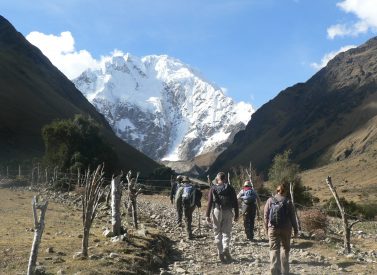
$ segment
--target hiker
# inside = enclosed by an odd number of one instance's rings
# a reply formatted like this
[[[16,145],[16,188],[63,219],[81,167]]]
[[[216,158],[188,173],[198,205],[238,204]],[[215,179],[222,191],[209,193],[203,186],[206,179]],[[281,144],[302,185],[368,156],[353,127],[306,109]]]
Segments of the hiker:
[[[225,173],[219,172],[216,177],[216,183],[211,188],[208,195],[208,202],[206,214],[207,223],[212,223],[215,239],[215,244],[217,245],[218,255],[221,262],[230,262],[232,259],[230,253],[230,244],[233,216],[236,223],[239,217],[239,211],[236,193],[233,187],[228,183],[226,181]]]
[[[185,221],[185,226],[188,240],[193,238],[192,229],[192,217],[195,207],[201,208],[201,200],[202,194],[198,185],[193,185],[187,176],[183,176],[182,180],[182,184],[177,191],[176,196],[176,201],[179,201],[181,205],[182,211],[184,213]],[[176,207],[179,207],[178,203]]]
[[[265,229],[268,235],[270,248],[270,269],[272,275],[279,274],[289,274],[289,258],[290,244],[292,229],[294,230],[294,237],[298,237],[298,228],[291,201],[286,196],[285,186],[282,184],[277,187],[277,194],[267,200],[264,210],[264,223]]]
[[[172,182],[171,186],[170,199],[170,200],[172,204],[175,203],[177,215],[177,225],[180,226],[182,225],[182,214],[183,216],[181,200],[177,200],[176,197],[177,192],[182,183],[182,181],[183,177],[180,175],[178,175],[176,179],[176,181]]]
[[[134,227],[137,228],[138,228],[137,217],[137,200],[136,202],[137,197],[140,193],[141,192],[141,188],[137,189],[136,186],[136,180],[135,178],[131,178],[129,182],[128,191],[128,200],[127,207],[128,215],[133,218]]]
[[[259,198],[253,187],[251,180],[246,180],[243,187],[237,196],[237,199],[241,201],[241,212],[243,216],[243,220],[245,232],[246,236],[248,240],[253,241],[254,239],[254,229],[257,206],[260,202]],[[258,215],[259,217],[259,212]]]

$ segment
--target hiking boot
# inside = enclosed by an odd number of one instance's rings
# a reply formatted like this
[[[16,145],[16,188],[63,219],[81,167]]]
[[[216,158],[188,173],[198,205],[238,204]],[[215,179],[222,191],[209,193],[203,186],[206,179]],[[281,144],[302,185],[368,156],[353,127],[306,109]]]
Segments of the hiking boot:
[[[227,262],[231,262],[232,260],[232,258],[230,254],[229,249],[225,249],[223,253],[223,255],[225,259]]]
[[[219,253],[218,255],[221,262],[224,263],[226,262],[224,256],[224,254],[223,253]]]

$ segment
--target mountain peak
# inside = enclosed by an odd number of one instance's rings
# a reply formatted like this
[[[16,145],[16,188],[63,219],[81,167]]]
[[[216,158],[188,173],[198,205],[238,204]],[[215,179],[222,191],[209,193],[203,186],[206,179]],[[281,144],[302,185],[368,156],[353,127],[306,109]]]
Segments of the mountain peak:
[[[225,96],[222,90],[217,86],[207,81],[195,70],[181,61],[166,55],[149,55],[141,58],[118,51],[111,56],[104,58],[101,70],[88,70],[74,80],[76,86],[96,107],[108,120],[117,134],[129,143],[145,153],[155,159],[182,160],[188,160],[198,155],[212,151],[222,151],[228,143],[232,141],[233,137],[239,130],[243,129],[250,118],[253,111],[252,106],[246,103],[236,103],[230,98]]]

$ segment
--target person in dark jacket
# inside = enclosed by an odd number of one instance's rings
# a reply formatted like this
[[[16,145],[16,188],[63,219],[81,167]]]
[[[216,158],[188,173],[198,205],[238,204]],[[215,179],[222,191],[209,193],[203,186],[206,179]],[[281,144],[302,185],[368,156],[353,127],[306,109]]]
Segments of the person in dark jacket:
[[[192,219],[193,213],[196,207],[201,208],[201,200],[202,194],[198,185],[192,184],[188,177],[184,176],[182,180],[182,184],[177,191],[176,196],[176,200],[180,202],[184,216],[185,220],[185,226],[187,237],[189,240],[193,238],[192,227]]]
[[[208,195],[208,202],[206,214],[207,223],[212,223],[219,258],[221,262],[231,261],[232,259],[230,253],[230,245],[233,216],[235,223],[239,217],[239,211],[236,193],[234,189],[230,184],[226,182],[226,178],[224,172],[219,172],[216,177],[216,184],[212,186]]]
[[[178,226],[182,226],[182,217],[183,215],[182,204],[181,200],[175,198],[178,190],[182,183],[183,176],[179,175],[173,183],[172,181],[171,187],[170,198],[171,204],[175,204],[176,208],[177,218],[177,224]]]
[[[294,233],[294,237],[298,237],[298,227],[291,201],[286,196],[286,192],[284,184],[277,187],[277,194],[267,200],[264,210],[264,226],[269,238],[270,252],[270,270],[272,275],[283,274],[289,274],[289,260],[290,242],[293,228]],[[283,213],[280,215],[273,215],[274,211],[276,213]],[[281,208],[278,210],[273,210]]]

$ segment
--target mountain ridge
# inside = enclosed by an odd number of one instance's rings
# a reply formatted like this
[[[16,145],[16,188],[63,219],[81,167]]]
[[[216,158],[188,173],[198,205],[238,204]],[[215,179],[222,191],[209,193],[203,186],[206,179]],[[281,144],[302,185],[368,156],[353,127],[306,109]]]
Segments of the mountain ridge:
[[[291,149],[293,160],[301,164],[303,168],[312,168],[327,164],[335,160],[330,149],[377,115],[377,110],[373,108],[366,109],[370,101],[376,102],[375,93],[377,89],[377,38],[372,38],[362,45],[339,54],[305,83],[299,83],[282,91],[274,98],[257,110],[244,130],[235,135],[233,144],[218,157],[210,169],[211,173],[234,166],[247,164],[251,162],[257,169],[266,172],[275,154],[280,153],[287,149]]]
[[[117,152],[121,167],[136,169],[140,168],[143,172],[149,172],[158,166],[157,164],[115,136],[107,122],[75,87],[73,83],[62,73],[44,56],[40,50],[28,42],[12,25],[8,20],[0,16],[0,105],[0,130],[1,160],[18,159],[28,159],[42,156],[44,152],[44,146],[41,135],[41,128],[56,119],[63,119],[70,118],[77,114],[85,114],[91,116],[101,127],[101,132],[104,137]],[[124,156],[129,155],[140,161],[140,164],[133,163]]]

